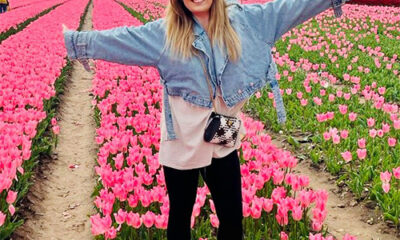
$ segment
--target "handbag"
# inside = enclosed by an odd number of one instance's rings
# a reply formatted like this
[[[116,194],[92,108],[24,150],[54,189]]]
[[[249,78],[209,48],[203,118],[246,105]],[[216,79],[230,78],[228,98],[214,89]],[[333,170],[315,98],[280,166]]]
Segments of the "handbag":
[[[226,147],[234,147],[238,137],[239,131],[241,125],[241,121],[239,118],[228,116],[221,114],[217,113],[216,110],[215,102],[212,95],[212,89],[210,79],[204,63],[200,55],[199,56],[207,82],[209,90],[210,96],[213,106],[213,110],[207,122],[204,134],[204,141],[225,146]]]

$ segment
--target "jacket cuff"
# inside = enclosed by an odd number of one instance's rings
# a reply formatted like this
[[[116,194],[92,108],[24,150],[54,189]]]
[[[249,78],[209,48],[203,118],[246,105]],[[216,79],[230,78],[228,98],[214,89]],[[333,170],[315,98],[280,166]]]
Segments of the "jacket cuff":
[[[76,59],[77,57],[76,49],[74,43],[74,35],[75,31],[67,31],[63,33],[64,35],[64,39],[65,45],[67,52],[68,58],[72,59]]]
[[[66,46],[68,57],[71,59],[87,59],[87,41],[88,41],[86,32],[74,31],[65,31],[64,34],[65,48]]]
[[[332,6],[334,13],[335,17],[337,18],[341,17],[343,12],[342,13],[342,9],[341,7],[348,1],[350,0],[331,0],[332,4]]]

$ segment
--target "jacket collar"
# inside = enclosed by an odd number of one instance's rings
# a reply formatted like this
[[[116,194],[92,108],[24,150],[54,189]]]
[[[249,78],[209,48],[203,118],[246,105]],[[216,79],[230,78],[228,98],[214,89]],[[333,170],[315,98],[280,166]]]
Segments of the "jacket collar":
[[[194,27],[193,32],[194,30],[194,35],[197,37],[204,33],[205,31],[203,27],[202,27],[200,23],[197,19],[196,17],[192,16],[192,17],[194,21]]]

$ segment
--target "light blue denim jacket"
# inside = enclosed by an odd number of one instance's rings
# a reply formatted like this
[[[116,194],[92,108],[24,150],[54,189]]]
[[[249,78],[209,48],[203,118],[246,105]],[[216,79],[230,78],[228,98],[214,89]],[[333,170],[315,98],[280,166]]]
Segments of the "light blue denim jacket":
[[[233,3],[228,9],[230,21],[241,42],[242,52],[238,62],[230,62],[226,53],[215,44],[212,48],[206,33],[197,20],[193,18],[195,23],[193,31],[195,36],[192,46],[200,51],[206,65],[210,79],[212,83],[213,96],[215,99],[217,86],[220,86],[224,102],[230,107],[247,98],[269,83],[275,98],[278,120],[281,124],[286,121],[286,114],[276,77],[277,69],[271,54],[271,49],[281,36],[292,28],[327,9],[333,7],[336,18],[342,15],[341,6],[348,0],[277,0],[261,4],[243,4]],[[165,30],[164,19],[162,18],[138,27],[126,26],[100,31],[90,31],[86,32],[68,31],[63,34],[69,59],[77,59],[89,70],[87,59],[99,59],[129,65],[153,66],[159,70],[160,81],[163,85],[164,97],[163,102],[167,132],[167,141],[176,139],[170,108],[167,95],[180,96],[186,101],[199,106],[211,108],[212,104],[206,80],[202,66],[198,57],[194,56],[188,60],[182,61],[172,58],[170,52],[164,48],[165,40]]]

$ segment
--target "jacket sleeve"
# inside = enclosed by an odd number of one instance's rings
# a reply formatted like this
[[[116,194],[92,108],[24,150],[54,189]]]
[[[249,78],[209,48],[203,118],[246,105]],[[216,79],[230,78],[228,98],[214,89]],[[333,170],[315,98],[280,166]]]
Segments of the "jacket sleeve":
[[[317,15],[332,6],[336,17],[340,17],[342,13],[341,7],[347,0],[276,0],[262,4],[244,4],[242,6],[250,22],[255,24],[253,25],[256,29],[258,33],[264,41],[271,45],[281,38],[281,36],[296,26]]]
[[[98,59],[128,65],[153,66],[157,66],[163,47],[164,32],[161,27],[162,19],[160,19],[137,27],[133,26],[126,26],[118,27],[106,30],[80,31],[68,31],[64,32],[64,39],[69,59],[78,59],[81,63],[87,63],[87,59]]]

